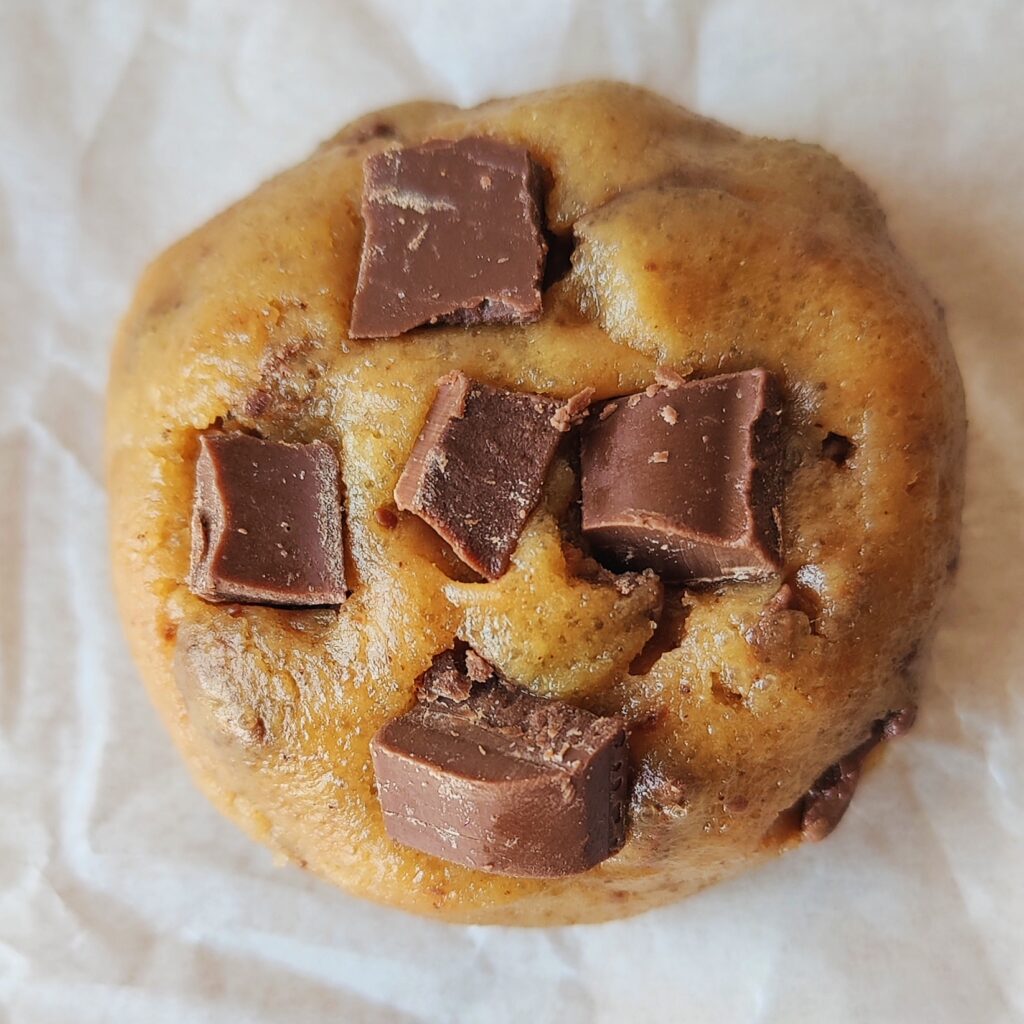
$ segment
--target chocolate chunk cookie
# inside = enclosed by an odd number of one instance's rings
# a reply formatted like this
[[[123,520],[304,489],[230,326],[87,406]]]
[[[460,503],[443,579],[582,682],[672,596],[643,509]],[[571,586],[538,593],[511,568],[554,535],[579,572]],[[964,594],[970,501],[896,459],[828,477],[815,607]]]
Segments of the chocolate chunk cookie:
[[[221,810],[277,853],[358,895],[450,921],[547,924],[611,919],[675,900],[797,842],[857,826],[855,785],[912,719],[917,683],[907,666],[928,635],[957,545],[963,482],[964,410],[960,379],[937,307],[890,241],[873,193],[819,147],[747,137],[638,88],[599,81],[461,109],[417,103],[372,114],[160,256],[146,272],[118,335],[110,379],[107,438],[113,568],[128,639],[153,698],[202,789]]]

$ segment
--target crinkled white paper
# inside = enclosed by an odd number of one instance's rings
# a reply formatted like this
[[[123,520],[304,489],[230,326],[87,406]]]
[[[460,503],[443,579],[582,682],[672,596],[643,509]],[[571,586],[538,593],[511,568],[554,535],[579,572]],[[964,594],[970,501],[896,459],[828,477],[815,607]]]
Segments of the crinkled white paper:
[[[0,0],[0,1020],[14,1024],[317,1022],[870,1022],[990,1024],[1024,1019],[1024,434],[1024,5],[1016,0],[706,0],[700,3],[430,0]],[[525,931],[445,926],[355,901],[295,869],[280,869],[201,799],[156,719],[127,656],[110,594],[101,463],[101,412],[110,337],[146,259],[367,108],[425,95],[465,103],[590,76],[628,78],[748,131],[818,141],[837,152],[879,191],[897,240],[944,303],[966,382],[972,421],[961,571],[926,663],[927,693],[918,727],[869,776],[836,836],[661,912],[601,927]]]

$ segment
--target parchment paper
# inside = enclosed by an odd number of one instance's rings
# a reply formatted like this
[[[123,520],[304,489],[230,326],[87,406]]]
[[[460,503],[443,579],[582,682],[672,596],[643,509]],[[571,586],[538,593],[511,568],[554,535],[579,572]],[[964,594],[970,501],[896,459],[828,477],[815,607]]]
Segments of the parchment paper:
[[[1024,316],[1024,5],[1014,0],[603,2],[260,2],[256,0],[0,0],[0,1013],[15,1024],[142,1022],[657,1021],[1000,1022],[1024,1019],[1024,636],[1021,632]],[[144,260],[310,148],[352,116],[385,103],[426,95],[465,103],[597,74],[640,82],[748,131],[818,141],[840,154],[880,192],[896,238],[946,305],[971,407],[969,490],[959,579],[926,662],[927,692],[919,725],[868,778],[836,836],[683,903],[622,923],[575,929],[517,931],[442,926],[355,901],[294,869],[279,869],[195,793],[129,662],[110,596],[101,472],[101,410],[110,337]]]

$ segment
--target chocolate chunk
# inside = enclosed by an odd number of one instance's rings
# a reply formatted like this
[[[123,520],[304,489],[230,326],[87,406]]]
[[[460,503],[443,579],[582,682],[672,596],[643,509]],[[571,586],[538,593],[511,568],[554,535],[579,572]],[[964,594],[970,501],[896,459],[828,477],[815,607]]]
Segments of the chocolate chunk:
[[[371,750],[386,830],[395,841],[453,862],[484,871],[523,877],[558,877],[585,871],[617,852],[625,841],[628,761],[624,725],[620,719],[599,717],[561,701],[543,699],[510,684],[496,672],[485,681],[472,683],[458,653],[450,651],[438,657],[419,685],[420,694],[430,694],[410,711],[386,724],[372,740]],[[467,699],[455,700],[444,697],[453,671],[464,676],[472,691]],[[428,678],[434,673],[446,678],[440,689]]]
[[[279,605],[335,605],[346,599],[338,461],[331,448],[319,441],[303,445],[263,440],[246,434],[210,432],[200,436],[193,512],[190,590],[206,600]]]
[[[592,418],[581,447],[583,532],[619,566],[630,568],[650,567],[668,579],[692,584],[769,577],[780,565],[779,515],[781,475],[780,396],[772,375],[761,368],[687,383],[653,387],[615,403],[610,414]]]
[[[467,700],[471,694],[474,682],[489,679],[493,672],[488,663],[476,653],[466,650],[466,664],[461,664],[456,652],[449,651],[435,657],[431,668],[418,679],[416,688],[418,701],[427,702],[443,699],[456,703]],[[479,680],[472,675],[468,661],[469,652],[476,656],[477,662],[487,666],[486,674]],[[476,662],[473,669],[478,669]]]
[[[856,753],[842,759],[823,773],[803,798],[801,813],[801,833],[804,838],[814,842],[821,841],[834,830],[848,809],[860,778],[863,758]]]
[[[874,723],[869,737],[850,753],[823,773],[800,802],[801,831],[804,838],[813,841],[821,841],[834,830],[849,806],[861,776],[862,768],[868,755],[881,741],[899,738],[911,728],[916,717],[916,707],[911,706],[889,713]]]
[[[456,373],[441,378],[429,415],[394,491],[397,507],[418,514],[444,538],[463,561],[489,580],[503,576],[528,516],[538,502],[545,477],[561,436],[552,420],[561,403],[538,395],[495,389]]]
[[[393,337],[426,323],[529,323],[541,317],[541,284],[547,248],[541,228],[541,174],[525,149],[480,136],[459,140],[437,140],[415,147],[371,154],[364,163],[363,215],[365,235],[349,333],[352,338]]]

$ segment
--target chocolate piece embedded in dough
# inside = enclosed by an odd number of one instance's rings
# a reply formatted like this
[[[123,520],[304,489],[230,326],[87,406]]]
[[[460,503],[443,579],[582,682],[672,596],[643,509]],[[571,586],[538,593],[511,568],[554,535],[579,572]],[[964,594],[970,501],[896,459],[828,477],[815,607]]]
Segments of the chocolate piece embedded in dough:
[[[768,577],[780,567],[779,515],[781,474],[780,397],[772,375],[761,368],[667,387],[654,387],[615,402],[610,414],[592,419],[582,444],[582,524],[585,535],[619,565],[630,569],[651,568],[669,580],[693,584]]]
[[[843,758],[824,772],[803,798],[800,814],[800,825],[803,838],[815,842],[821,841],[834,831],[850,805],[860,779],[863,761],[867,753],[878,741],[873,739],[866,744],[866,749],[860,748]]]
[[[370,155],[364,163],[363,215],[365,234],[349,332],[351,338],[394,337],[426,323],[525,323],[537,320],[541,313],[541,284],[547,248],[542,231],[540,173],[525,149],[482,136],[456,140],[435,140],[416,147],[388,150]]]
[[[537,395],[491,388],[456,372],[442,378],[424,426],[393,493],[398,508],[418,514],[446,540],[461,559],[486,578],[495,579],[504,574],[527,519],[539,499],[546,474],[562,434],[552,420],[563,403]]]
[[[450,650],[438,657],[419,685],[420,700],[410,711],[383,726],[372,740],[371,750],[386,830],[395,841],[453,862],[484,871],[523,877],[558,877],[586,871],[618,851],[625,839],[628,760],[624,724],[620,719],[600,717],[561,701],[543,699],[509,683],[496,673],[485,681],[470,681],[460,655]],[[469,696],[449,697],[453,673],[464,677]],[[432,673],[442,677],[439,687],[431,683]]]
[[[210,432],[200,436],[193,511],[190,590],[206,600],[278,605],[337,605],[346,599],[338,461],[332,449],[323,443],[291,444],[261,439],[241,433]]]
[[[831,766],[819,777],[800,802],[801,831],[803,838],[812,841],[820,841],[832,833],[848,809],[861,777],[863,766],[869,754],[882,741],[898,739],[910,730],[916,718],[916,707],[909,706],[888,714],[874,723],[867,739],[847,755]]]
[[[891,712],[881,721],[882,738],[889,740],[896,739],[906,735],[915,723],[917,715],[917,706],[910,706]]]

